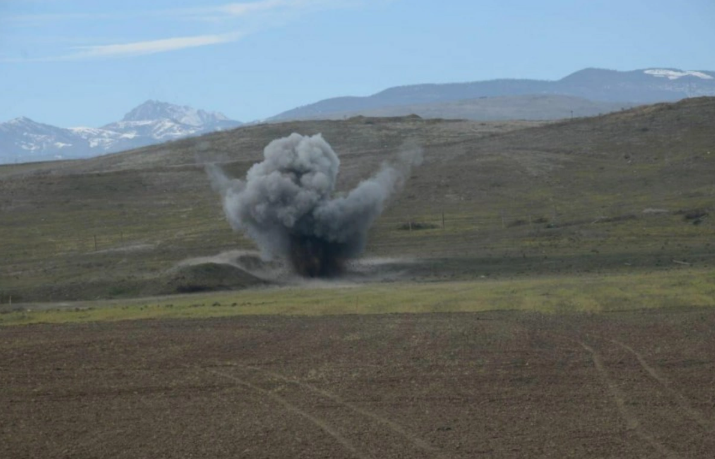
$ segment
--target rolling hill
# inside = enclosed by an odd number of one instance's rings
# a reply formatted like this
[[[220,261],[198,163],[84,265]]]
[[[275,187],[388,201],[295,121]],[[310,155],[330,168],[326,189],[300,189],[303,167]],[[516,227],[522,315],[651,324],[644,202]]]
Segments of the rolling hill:
[[[554,274],[674,269],[681,265],[712,266],[715,249],[712,244],[715,164],[715,98],[703,97],[630,109],[602,116],[552,122],[482,122],[458,120],[427,120],[414,116],[394,118],[357,117],[346,120],[300,121],[249,126],[86,160],[0,166],[0,252],[1,301],[36,301],[103,298],[171,293],[177,284],[177,270],[183,260],[237,250],[252,250],[252,242],[230,230],[202,166],[215,161],[239,178],[260,158],[263,147],[272,140],[295,132],[306,134],[322,133],[341,158],[339,192],[350,188],[375,171],[381,162],[395,154],[407,140],[424,146],[425,161],[369,234],[367,256],[431,259],[429,264],[416,264],[409,272],[417,279],[532,276]],[[235,289],[249,285],[248,278],[240,277]]]

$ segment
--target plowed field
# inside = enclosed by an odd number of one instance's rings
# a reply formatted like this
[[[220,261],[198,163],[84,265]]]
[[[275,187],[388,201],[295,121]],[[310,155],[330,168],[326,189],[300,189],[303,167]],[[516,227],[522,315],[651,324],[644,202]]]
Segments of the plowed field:
[[[150,320],[107,323],[19,326],[0,329],[0,458],[179,457],[212,458],[312,458],[635,457],[713,457],[715,437],[715,310],[700,309],[685,311],[649,311],[592,315],[544,315],[512,312],[303,317],[241,317],[201,320]]]

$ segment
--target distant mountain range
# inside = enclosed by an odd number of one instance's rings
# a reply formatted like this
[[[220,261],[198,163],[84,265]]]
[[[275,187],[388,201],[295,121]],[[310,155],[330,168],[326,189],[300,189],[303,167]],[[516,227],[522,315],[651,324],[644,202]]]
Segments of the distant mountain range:
[[[332,119],[356,116],[398,116],[416,114],[425,118],[461,118],[485,121],[514,119],[531,120],[545,120],[598,115],[642,104],[673,101],[696,96],[715,96],[715,72],[658,68],[644,69],[625,72],[590,68],[579,71],[557,81],[518,79],[503,79],[468,83],[428,84],[394,87],[366,97],[337,97],[289,110],[264,120],[268,122],[308,119]],[[230,129],[243,125],[222,114],[150,100],[127,113],[122,120],[99,128],[81,127],[65,129],[35,122],[23,117],[0,124],[0,164],[5,163],[82,158],[126,150],[214,131]]]
[[[596,104],[605,102],[615,109],[623,104],[634,105],[680,100],[687,97],[706,96],[715,96],[715,71],[686,71],[675,69],[644,69],[624,72],[589,68],[574,73],[558,81],[548,81],[521,79],[503,79],[465,83],[428,84],[394,87],[366,97],[340,97],[327,99],[278,114],[267,120],[272,122],[298,119],[330,118],[340,114],[370,114],[376,110],[386,113],[405,113],[400,107],[417,105],[424,109],[434,105],[482,98],[545,95],[572,96],[575,104],[583,104],[583,98]],[[519,106],[519,111],[524,109],[525,98],[520,101],[504,99],[511,105]],[[540,119],[552,119],[548,115],[549,107],[541,100],[545,115]],[[484,113],[477,111],[474,119],[484,119]],[[444,112],[445,107],[434,107],[437,111]],[[563,106],[564,99],[555,99]],[[575,115],[579,109],[573,109]]]
[[[231,120],[221,113],[207,111],[150,100],[138,106],[125,115],[122,120],[97,128],[86,127],[62,128],[36,122],[23,116],[0,124],[0,163],[5,163],[84,158],[121,151],[210,132],[235,128],[243,124],[237,121]]]
[[[396,105],[351,111],[332,112],[302,116],[300,120],[317,119],[342,119],[356,116],[377,117],[394,117],[415,114],[423,118],[462,119],[481,121],[528,120],[553,120],[574,117],[583,117],[594,116],[629,108],[639,104],[624,102],[612,102],[594,101],[572,96],[543,94],[545,95],[528,95],[485,97],[442,102],[404,105]]]

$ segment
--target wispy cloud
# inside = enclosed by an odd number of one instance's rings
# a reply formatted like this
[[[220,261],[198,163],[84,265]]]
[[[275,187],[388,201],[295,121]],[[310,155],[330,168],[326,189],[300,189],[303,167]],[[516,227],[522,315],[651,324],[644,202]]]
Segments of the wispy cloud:
[[[85,20],[104,20],[142,18],[160,18],[164,20],[174,20],[224,23],[222,28],[240,29],[242,31],[216,34],[201,34],[190,36],[174,37],[143,41],[133,41],[116,44],[91,44],[70,48],[64,53],[53,56],[28,59],[4,59],[3,62],[54,61],[88,60],[93,59],[131,57],[234,42],[251,33],[287,22],[279,19],[293,18],[297,15],[310,11],[350,7],[364,4],[369,0],[260,0],[248,2],[237,2],[205,7],[183,8],[126,13],[76,13],[27,15],[4,18],[18,25],[35,25],[48,22],[68,20],[78,21]]]
[[[167,38],[163,39],[116,44],[84,46],[73,47],[71,52],[62,55],[28,59],[2,59],[3,62],[41,62],[68,61],[141,56],[178,50],[234,42],[241,38],[246,34],[239,32],[226,33],[228,34],[204,35]]]
[[[121,19],[182,16],[188,18],[203,19],[203,16],[210,15],[228,20],[268,12],[304,11],[308,10],[342,8],[347,6],[365,3],[366,0],[260,0],[256,1],[227,3],[219,5],[155,10],[146,10],[97,13],[75,13],[28,14],[0,16],[0,21],[20,25],[34,26],[53,22],[87,20]]]
[[[259,1],[229,3],[213,6],[167,10],[163,13],[187,20],[223,22],[254,18],[271,19],[276,16],[290,14],[294,15],[311,11],[344,8],[351,6],[357,6],[365,3],[369,0],[257,0]]]
[[[355,1],[337,0],[263,0],[259,1],[246,3],[232,3],[219,6],[215,8],[218,11],[234,16],[243,16],[255,13],[276,10],[297,10],[320,9],[342,7],[355,3]]]
[[[203,35],[184,37],[178,37],[155,40],[134,42],[121,44],[99,45],[77,47],[77,52],[63,57],[66,59],[83,59],[117,57],[125,57],[145,55],[218,44],[233,42],[241,38],[244,34],[237,32],[213,35]]]
[[[268,11],[283,8],[299,8],[303,1],[269,0],[264,0],[260,1],[247,3],[234,3],[222,5],[212,9],[215,11],[228,14],[234,16],[244,16],[254,13]]]

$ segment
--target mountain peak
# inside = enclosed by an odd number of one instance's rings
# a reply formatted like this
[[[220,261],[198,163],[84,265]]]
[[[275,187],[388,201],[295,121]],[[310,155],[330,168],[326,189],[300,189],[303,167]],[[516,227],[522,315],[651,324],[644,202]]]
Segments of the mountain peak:
[[[17,125],[22,124],[38,124],[38,123],[24,116],[19,116],[21,117],[14,118],[7,122],[9,124]]]
[[[561,82],[576,82],[597,81],[606,78],[618,78],[621,72],[615,70],[600,68],[590,67],[579,70],[568,75],[559,80]]]
[[[181,106],[161,101],[153,100],[148,100],[133,109],[125,115],[122,121],[140,121],[164,119],[168,119],[191,126],[202,126],[207,124],[229,120],[230,119],[221,113],[200,110],[187,106]]]
[[[165,102],[150,99],[137,106],[131,110],[123,117],[122,121],[139,121],[166,118],[172,118],[172,115],[177,111],[187,107],[182,107]]]
[[[82,158],[144,146],[170,140],[238,127],[242,123],[228,119],[224,115],[154,100],[148,100],[135,108],[126,115],[122,121],[112,123],[99,128],[79,127],[66,129],[36,122],[26,117],[20,117],[4,123],[0,123],[0,144],[4,148],[0,153],[0,163],[8,162],[8,158],[21,158],[26,161],[31,161],[64,158]]]
[[[49,125],[35,121],[25,116],[21,116],[0,124],[2,126],[6,129],[21,130],[30,131],[47,130],[60,129]]]

